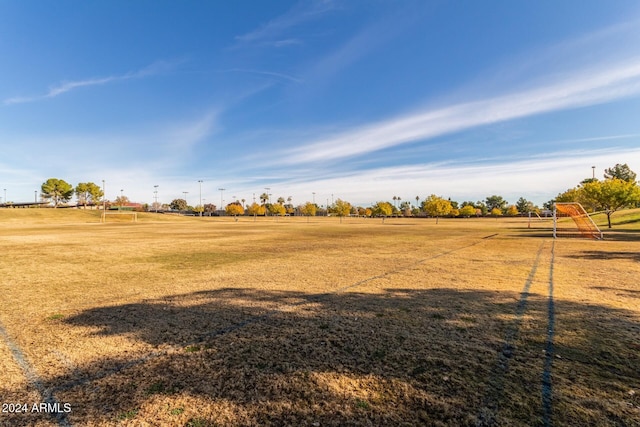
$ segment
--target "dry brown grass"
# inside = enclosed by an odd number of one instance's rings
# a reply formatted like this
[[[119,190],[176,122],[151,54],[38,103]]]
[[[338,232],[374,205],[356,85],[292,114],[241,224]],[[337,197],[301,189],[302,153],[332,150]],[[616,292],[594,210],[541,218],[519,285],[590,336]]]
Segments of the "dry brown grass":
[[[49,393],[59,402],[73,405],[65,422],[39,414],[0,414],[0,423],[7,425],[182,425],[467,425],[640,425],[640,306],[638,236],[636,221],[620,227],[613,239],[602,242],[570,239],[551,241],[547,222],[528,227],[525,219],[426,220],[398,219],[378,220],[319,218],[310,220],[296,218],[243,220],[169,217],[141,213],[139,223],[99,223],[98,212],[31,210],[0,211],[0,289],[2,296],[0,319],[9,339],[0,341],[1,402],[37,402]],[[29,380],[6,341],[18,348],[42,385],[40,389]],[[544,413],[542,378],[545,368],[552,373],[551,412]],[[553,335],[549,334],[549,283],[553,282]],[[552,359],[544,353],[553,341]]]

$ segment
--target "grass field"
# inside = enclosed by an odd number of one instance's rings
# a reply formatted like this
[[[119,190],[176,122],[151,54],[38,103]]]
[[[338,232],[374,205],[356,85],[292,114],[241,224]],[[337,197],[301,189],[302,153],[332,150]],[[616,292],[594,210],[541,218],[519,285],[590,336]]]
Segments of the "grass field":
[[[328,426],[356,425],[509,426],[640,426],[640,210],[614,213],[614,228],[603,240],[551,239],[550,222],[535,221],[529,229],[526,219],[440,219],[439,224],[430,219],[345,219],[341,225],[337,218],[258,218],[193,218],[139,214],[139,222],[116,221],[100,224],[99,212],[43,209],[0,209],[0,296],[1,425],[136,425],[205,426],[265,425]],[[62,409],[57,415],[32,409],[42,401]],[[28,405],[19,413],[15,404]]]

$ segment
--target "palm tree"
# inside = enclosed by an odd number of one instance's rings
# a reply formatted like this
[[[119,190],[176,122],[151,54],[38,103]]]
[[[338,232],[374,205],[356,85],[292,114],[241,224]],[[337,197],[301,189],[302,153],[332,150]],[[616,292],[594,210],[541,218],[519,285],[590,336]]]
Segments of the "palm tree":
[[[419,200],[420,200],[419,196],[417,196],[415,197],[416,201],[416,207],[419,207]]]
[[[242,199],[241,200],[243,208],[245,208],[245,201],[246,201],[244,198]]]
[[[394,202],[394,206],[396,206],[396,202],[397,198],[396,196],[392,196],[394,197],[392,198]]]
[[[283,205],[285,201],[286,200],[282,197],[280,197],[277,199],[277,203],[280,205]]]
[[[267,193],[263,193],[260,195],[260,199],[263,205],[266,204],[267,200],[269,199],[269,195]]]

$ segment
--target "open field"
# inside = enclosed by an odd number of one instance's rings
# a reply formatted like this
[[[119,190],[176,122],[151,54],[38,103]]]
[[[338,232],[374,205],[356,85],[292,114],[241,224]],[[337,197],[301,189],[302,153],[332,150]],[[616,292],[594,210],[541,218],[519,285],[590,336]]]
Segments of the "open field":
[[[603,240],[551,239],[550,222],[535,221],[529,229],[526,219],[441,219],[437,225],[430,219],[345,219],[341,225],[337,218],[258,218],[186,218],[140,213],[138,224],[125,221],[99,224],[99,212],[71,210],[0,210],[0,288],[2,303],[0,310],[0,402],[28,404],[27,413],[0,413],[1,425],[173,425],[177,426],[288,425],[310,426],[353,425],[516,426],[551,425],[640,426],[640,210],[615,213],[614,230]],[[32,404],[45,401],[71,410],[54,415],[32,411]]]

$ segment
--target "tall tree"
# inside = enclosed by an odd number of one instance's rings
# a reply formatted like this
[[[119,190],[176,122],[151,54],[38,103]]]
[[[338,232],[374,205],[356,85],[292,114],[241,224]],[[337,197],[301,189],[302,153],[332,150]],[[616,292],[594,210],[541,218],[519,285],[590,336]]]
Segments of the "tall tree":
[[[99,186],[92,182],[86,183],[80,183],[76,186],[75,191],[78,199],[78,203],[83,205],[86,210],[86,204],[97,204],[104,194],[102,190]]]
[[[509,205],[506,211],[507,216],[516,216],[520,213],[519,212],[518,208],[514,205]]]
[[[339,198],[335,201],[333,212],[340,217],[340,222],[342,222],[342,217],[347,216],[351,213],[351,211],[352,207],[350,203]]]
[[[473,205],[477,208],[476,209],[480,211],[480,215],[485,216],[489,211],[489,210],[485,202],[483,201],[478,201]]]
[[[534,211],[535,207],[533,203],[529,201],[522,197],[520,197],[516,203],[515,205],[518,211],[526,214]]]
[[[427,214],[436,218],[436,224],[438,223],[439,217],[447,215],[451,212],[453,208],[450,201],[441,197],[432,194],[423,202],[422,207]]]
[[[42,198],[49,200],[54,203],[54,208],[57,208],[59,204],[70,200],[73,195],[74,191],[73,187],[65,181],[57,178],[51,178],[42,184],[41,189]]]
[[[616,164],[614,167],[606,169],[604,175],[605,179],[611,179],[615,178],[630,182],[635,182],[637,177],[636,173],[632,171],[626,163],[624,164]]]
[[[243,215],[244,213],[244,209],[240,203],[241,202],[234,202],[229,204],[225,207],[225,211],[227,215],[234,216],[237,222],[237,216],[239,215]]]
[[[380,201],[373,205],[371,209],[373,215],[378,216],[385,217],[390,216],[393,212],[393,206],[388,202]]]
[[[181,199],[174,199],[170,204],[171,209],[175,210],[182,211],[186,210],[188,206],[187,202],[185,199],[179,198]]]
[[[620,179],[624,181],[628,181],[635,182],[637,177],[636,173],[632,171],[626,163],[624,164],[617,164],[611,168],[605,169],[604,178],[607,179],[611,179],[615,178]]]
[[[475,215],[476,213],[476,208],[472,205],[465,205],[460,209],[459,214],[462,216],[468,218]]]
[[[254,216],[254,220],[257,215],[265,215],[266,210],[264,205],[258,205],[258,204],[254,202],[247,209],[247,214],[252,215]]]
[[[127,196],[121,195],[116,198],[113,204],[120,207],[124,206],[129,204],[130,202],[129,198]]]
[[[504,211],[508,201],[504,200],[501,196],[496,195],[492,195],[492,196],[487,197],[485,201],[486,203],[487,209],[491,211],[495,208],[496,208],[500,209]]]
[[[204,212],[210,214],[215,212],[217,208],[218,207],[214,204],[209,203],[204,205]]]
[[[613,178],[602,181],[596,181],[585,184],[580,188],[586,203],[591,203],[598,209],[603,209],[607,216],[608,228],[612,228],[611,221],[611,215],[618,210],[627,207],[633,206],[640,202],[640,188],[635,181],[628,181],[617,178]]]
[[[307,216],[307,223],[308,221],[310,216],[315,216],[317,211],[317,207],[314,203],[308,202],[304,203],[306,204],[300,206],[299,209],[302,214],[302,215]]]
[[[281,216],[286,214],[286,210],[283,205],[279,204],[275,203],[277,204],[271,204],[267,206],[268,212],[272,215]]]

